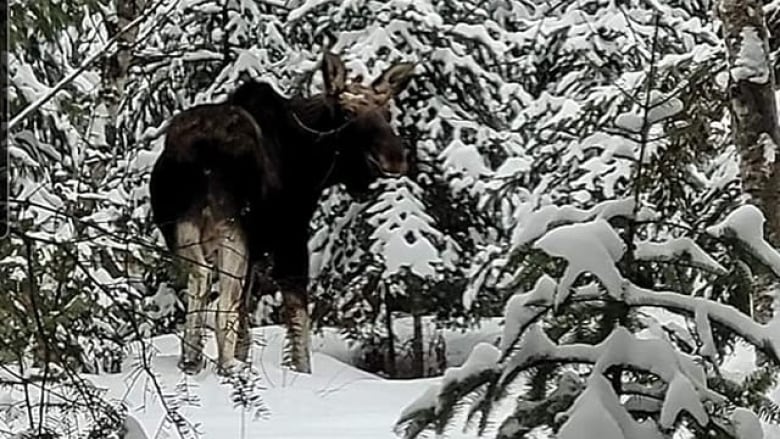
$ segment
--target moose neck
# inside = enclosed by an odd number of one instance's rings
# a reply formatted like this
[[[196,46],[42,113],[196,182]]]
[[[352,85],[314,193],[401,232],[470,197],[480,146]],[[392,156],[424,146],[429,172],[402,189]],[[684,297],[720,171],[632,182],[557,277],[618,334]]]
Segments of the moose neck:
[[[250,81],[240,86],[229,98],[227,102],[242,107],[250,113],[258,124],[266,140],[263,144],[279,172],[283,192],[291,196],[309,198],[311,203],[315,203],[324,188],[337,182],[336,158],[339,145],[339,128],[344,126],[344,120],[335,113],[322,94],[306,98],[302,97],[285,98],[274,90],[269,84],[254,81]]]
[[[288,131],[289,138],[283,140],[282,145],[295,145],[296,155],[308,164],[306,179],[315,184],[312,188],[313,196],[318,197],[324,188],[337,183],[337,161],[341,144],[341,136],[347,122],[344,118],[336,114],[328,104],[325,97],[321,95],[316,95],[308,98],[294,98],[290,100],[289,113],[292,129]]]

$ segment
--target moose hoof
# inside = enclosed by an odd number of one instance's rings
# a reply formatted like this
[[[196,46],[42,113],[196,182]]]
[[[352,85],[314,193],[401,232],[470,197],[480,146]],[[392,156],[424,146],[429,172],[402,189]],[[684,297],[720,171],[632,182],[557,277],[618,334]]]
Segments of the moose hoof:
[[[186,374],[190,375],[194,375],[199,373],[203,369],[204,365],[204,360],[202,355],[198,355],[193,357],[183,355],[179,360],[178,365],[179,369]]]
[[[227,361],[221,361],[217,368],[218,375],[223,376],[229,376],[241,371],[247,366],[245,363],[236,359],[234,359]]]
[[[307,374],[311,374],[311,368],[310,364],[304,364],[306,365],[294,366],[293,365],[292,370],[299,373]]]
[[[301,357],[292,359],[287,365],[289,369],[295,372],[300,373],[307,374],[311,374],[311,366],[310,359],[307,355],[306,357]]]

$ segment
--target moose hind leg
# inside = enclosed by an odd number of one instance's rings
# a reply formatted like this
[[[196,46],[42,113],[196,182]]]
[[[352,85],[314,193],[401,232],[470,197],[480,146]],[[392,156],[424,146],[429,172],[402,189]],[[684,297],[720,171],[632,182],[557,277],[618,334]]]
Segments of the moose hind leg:
[[[245,237],[237,223],[231,221],[224,226],[218,250],[219,290],[219,295],[216,325],[219,367],[221,371],[227,371],[235,362],[236,345],[240,329],[240,312],[245,311],[241,305],[244,287],[248,266],[248,250]]]
[[[206,311],[205,307],[210,285],[210,268],[207,264],[203,250],[200,230],[193,222],[185,221],[176,225],[176,253],[181,259],[188,275],[188,304],[179,367],[186,373],[196,374],[203,368],[203,353],[202,330]]]
[[[248,284],[244,289],[243,296],[240,302],[238,314],[239,314],[238,333],[236,338],[235,357],[242,362],[247,362],[249,358],[249,350],[252,343],[252,338],[250,332],[250,310],[252,309],[250,302],[254,293],[255,281],[255,274],[250,263],[248,267],[247,280]]]

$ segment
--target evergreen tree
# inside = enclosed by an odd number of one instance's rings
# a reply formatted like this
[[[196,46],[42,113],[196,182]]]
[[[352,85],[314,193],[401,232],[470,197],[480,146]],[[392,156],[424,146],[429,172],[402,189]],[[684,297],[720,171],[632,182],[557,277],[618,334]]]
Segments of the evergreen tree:
[[[763,395],[774,382],[775,367],[763,369],[741,384],[727,381],[717,371],[739,335],[766,353],[769,364],[778,363],[773,327],[750,322],[751,302],[751,270],[767,271],[773,264],[756,262],[755,256],[770,251],[756,231],[763,220],[746,206],[733,211],[739,201],[733,148],[728,146],[728,122],[722,75],[726,61],[702,5],[686,2],[663,5],[564,2],[524,9],[524,25],[536,32],[541,43],[532,42],[526,57],[541,67],[525,81],[535,102],[519,112],[514,127],[527,138],[525,157],[506,162],[507,172],[488,186],[499,194],[489,198],[507,228],[507,240],[484,249],[465,299],[472,302],[482,291],[498,290],[507,293],[506,326],[499,350],[485,344],[477,348],[463,367],[446,372],[443,383],[406,409],[399,421],[399,432],[412,438],[429,428],[442,433],[461,410],[483,433],[490,424],[495,401],[514,393],[519,376],[528,382],[519,393],[515,412],[501,422],[498,437],[526,437],[542,428],[553,429],[559,438],[582,437],[587,430],[600,437],[666,437],[682,430],[720,437],[750,437],[759,422],[746,406],[766,419],[777,420],[777,406]],[[651,308],[662,308],[688,319],[691,330],[661,322]],[[653,328],[664,328],[649,341],[641,337]],[[737,388],[753,398],[729,399]],[[751,221],[750,228],[736,225],[741,220]]]
[[[728,61],[707,1],[689,0],[665,2],[566,0],[556,2],[455,0],[391,1],[118,1],[86,0],[62,4],[10,4],[9,113],[18,114],[98,52],[104,54],[38,109],[13,123],[9,134],[12,237],[0,244],[0,304],[0,365],[13,365],[18,376],[0,382],[17,391],[39,385],[73,393],[81,403],[62,411],[49,407],[41,420],[14,411],[12,427],[53,435],[78,428],[65,422],[86,404],[100,408],[87,429],[108,438],[124,420],[124,411],[77,378],[80,372],[117,371],[124,363],[148,369],[147,337],[178,330],[182,283],[148,216],[148,172],[162,149],[166,122],[175,113],[198,103],[218,101],[247,77],[266,81],[287,95],[316,93],[318,63],[324,49],[340,53],[351,70],[369,79],[395,61],[415,61],[417,76],[393,112],[394,125],[408,142],[414,168],[407,178],[380,180],[364,198],[353,199],[338,188],[326,192],[311,228],[313,318],[376,350],[388,375],[406,374],[392,361],[407,349],[394,343],[393,318],[407,313],[415,320],[414,374],[426,374],[422,318],[434,315],[437,326],[465,326],[482,318],[504,315],[506,324],[500,346],[479,345],[464,366],[446,371],[442,384],[403,412],[398,431],[412,438],[428,428],[443,432],[461,410],[483,431],[498,420],[498,437],[526,437],[545,429],[561,438],[580,437],[588,424],[602,426],[604,437],[668,437],[683,431],[716,437],[749,437],[757,417],[778,422],[780,411],[764,394],[774,384],[779,342],[764,282],[777,282],[779,255],[761,237],[762,214],[744,203],[728,105]],[[756,346],[762,368],[738,383],[718,372],[740,338]],[[256,375],[231,376],[237,404],[257,408]],[[197,433],[179,411],[188,398],[166,391],[169,420],[184,438]],[[517,395],[515,410],[506,420],[492,416],[497,400]],[[103,52],[105,42],[136,17],[141,24]],[[769,28],[776,27],[777,1],[765,6]],[[775,33],[769,32],[770,51],[777,52]],[[752,322],[750,314],[768,320],[763,326]],[[677,316],[672,324],[658,308]]]

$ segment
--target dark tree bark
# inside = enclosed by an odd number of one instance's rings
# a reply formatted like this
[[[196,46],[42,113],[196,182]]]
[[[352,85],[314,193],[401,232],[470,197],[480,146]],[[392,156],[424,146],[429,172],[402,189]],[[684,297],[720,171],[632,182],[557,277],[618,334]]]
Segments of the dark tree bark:
[[[730,68],[730,91],[733,119],[733,136],[741,157],[741,175],[744,189],[751,196],[751,202],[761,209],[767,219],[766,228],[768,240],[776,247],[780,247],[780,150],[780,131],[774,91],[775,80],[769,52],[769,36],[761,2],[754,0],[720,0],[717,13],[722,21]]]
[[[421,307],[419,297],[419,292],[415,290],[413,300],[413,335],[412,346],[413,364],[412,362],[413,373],[415,377],[421,377],[425,376],[424,347],[424,339]]]
[[[388,347],[387,345],[386,370],[388,375],[392,378],[398,377],[397,370],[395,344],[395,338],[393,328],[391,301],[386,287],[384,283],[380,283],[380,288],[382,288],[381,294],[383,295],[385,306],[385,319],[387,334],[387,339]]]

